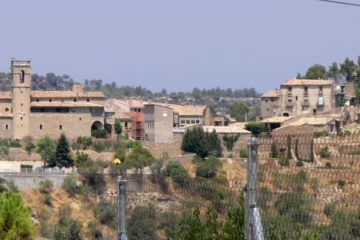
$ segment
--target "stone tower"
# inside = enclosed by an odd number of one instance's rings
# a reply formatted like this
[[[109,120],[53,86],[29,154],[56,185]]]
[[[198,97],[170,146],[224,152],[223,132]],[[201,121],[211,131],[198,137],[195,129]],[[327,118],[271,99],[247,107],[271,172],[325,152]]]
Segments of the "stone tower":
[[[21,139],[29,134],[30,101],[31,89],[31,75],[32,71],[31,66],[31,61],[21,61],[13,59],[11,61],[12,83],[12,102],[13,124],[13,139]]]

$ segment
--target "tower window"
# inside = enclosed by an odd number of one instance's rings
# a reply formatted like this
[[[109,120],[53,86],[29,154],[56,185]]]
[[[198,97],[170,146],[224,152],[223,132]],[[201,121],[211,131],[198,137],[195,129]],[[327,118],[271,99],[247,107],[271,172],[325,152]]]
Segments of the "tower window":
[[[9,125],[7,123],[5,126],[6,131],[7,130],[9,129]]]
[[[23,106],[23,103],[19,104],[22,106]]]
[[[75,97],[74,102],[77,102],[77,99]]]
[[[79,120],[80,121],[83,119],[80,117]]]
[[[52,102],[52,99],[49,99],[49,102]]]
[[[25,74],[24,70],[21,70],[20,73],[20,83],[24,83],[25,78]]]
[[[62,125],[59,125],[59,129],[62,130]]]
[[[5,109],[5,112],[9,112],[10,110],[7,106]]]
[[[90,102],[90,99],[88,97],[87,102]]]
[[[39,102],[39,99],[36,99],[36,102]]]
[[[23,117],[20,117],[20,120],[23,120]]]
[[[42,124],[40,124],[39,128],[41,131],[43,127]]]

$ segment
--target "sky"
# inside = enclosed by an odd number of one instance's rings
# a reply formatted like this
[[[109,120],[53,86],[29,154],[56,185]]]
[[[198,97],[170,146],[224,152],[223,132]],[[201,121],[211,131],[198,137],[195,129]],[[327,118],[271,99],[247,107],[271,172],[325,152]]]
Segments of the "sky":
[[[80,82],[86,79],[101,79],[108,83],[115,82],[119,85],[143,86],[152,90],[187,91],[195,87],[202,88],[220,87],[233,89],[254,87],[261,92],[278,87],[281,82],[293,77],[299,72],[303,74],[310,65],[317,63],[329,65],[333,62],[343,61],[345,57],[356,59],[360,52],[360,32],[357,27],[360,20],[360,8],[326,3],[316,0],[130,0],[0,0],[0,71],[9,71],[11,58],[22,59],[31,59],[34,73],[43,74],[50,72],[69,75]],[[360,0],[347,0],[351,2],[360,3]]]

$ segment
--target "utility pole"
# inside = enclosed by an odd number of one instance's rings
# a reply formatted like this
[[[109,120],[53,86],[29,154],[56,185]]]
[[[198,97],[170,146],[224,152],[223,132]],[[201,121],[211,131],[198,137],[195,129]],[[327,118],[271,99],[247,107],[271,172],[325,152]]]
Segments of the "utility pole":
[[[264,238],[259,209],[257,206],[257,200],[258,196],[257,189],[258,164],[257,152],[259,143],[257,138],[253,137],[248,141],[248,148],[247,171],[247,182],[246,186],[245,219],[245,240],[263,240]]]
[[[126,231],[126,187],[127,181],[123,178],[120,175],[117,180],[118,180],[118,217],[119,221],[118,232],[118,240],[128,240],[127,234]]]

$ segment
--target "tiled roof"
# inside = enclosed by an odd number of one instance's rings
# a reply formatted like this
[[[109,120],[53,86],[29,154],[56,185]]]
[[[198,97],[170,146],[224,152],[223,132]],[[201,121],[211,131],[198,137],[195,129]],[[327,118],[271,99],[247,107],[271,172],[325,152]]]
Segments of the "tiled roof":
[[[182,105],[172,104],[168,104],[169,107],[173,109],[173,111],[177,113],[181,116],[202,116],[206,107],[206,105]]]
[[[121,102],[125,104],[130,108],[144,108],[144,101],[139,99],[127,98],[120,98],[116,99],[116,100]]]
[[[103,107],[103,106],[91,102],[79,101],[75,102],[71,101],[63,101],[65,102],[57,101],[54,101],[50,102],[31,102],[31,107]]]
[[[262,95],[262,97],[279,97],[281,94],[280,90],[272,90],[270,91],[269,91]]]
[[[8,91],[0,91],[0,99],[11,99],[12,97],[12,92]]]
[[[31,93],[31,97],[38,98],[52,98],[71,97],[85,97],[105,98],[105,95],[100,91],[90,91],[86,92],[76,93],[72,91],[32,91]]]
[[[308,79],[291,79],[282,83],[281,86],[320,86],[331,85],[335,82],[332,80],[320,80],[314,79],[316,80]]]
[[[252,133],[248,131],[239,126],[229,125],[231,126],[203,126],[204,131],[207,132],[211,132],[215,130],[216,133],[221,134],[227,134],[225,133],[232,134],[248,134]]]

